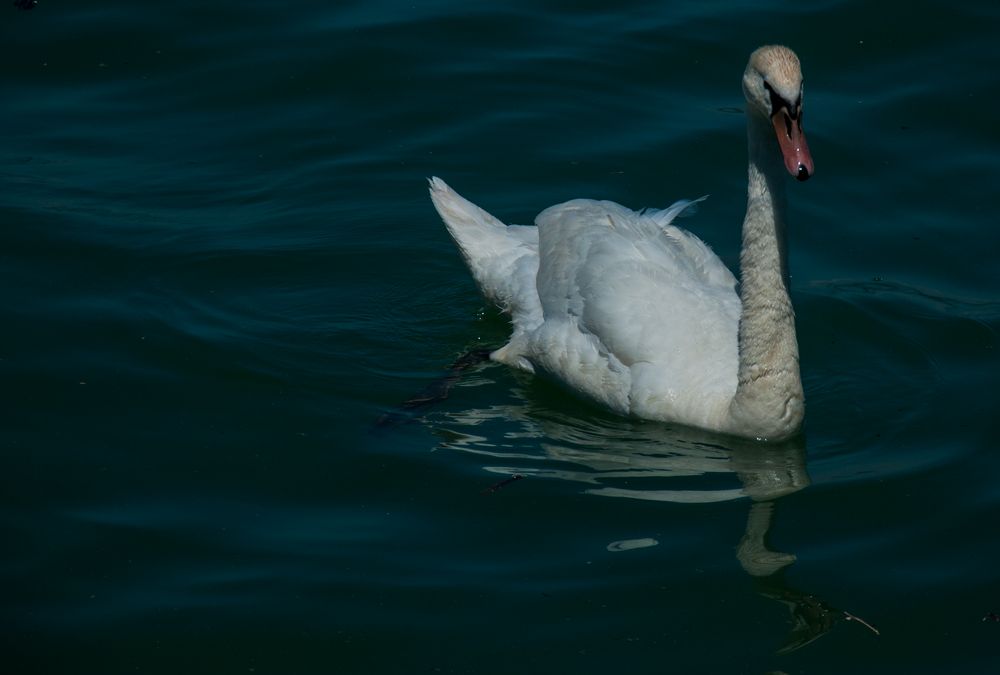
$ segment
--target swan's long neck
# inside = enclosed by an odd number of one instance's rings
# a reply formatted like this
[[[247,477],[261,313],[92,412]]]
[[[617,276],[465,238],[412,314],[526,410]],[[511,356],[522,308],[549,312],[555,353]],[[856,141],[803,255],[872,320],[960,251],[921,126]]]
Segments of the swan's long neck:
[[[735,429],[761,437],[775,439],[790,435],[799,428],[804,414],[804,399],[799,369],[799,358],[792,305],[789,294],[785,234],[785,170],[770,121],[748,109],[748,143],[749,157],[747,206],[742,235],[741,270],[741,291],[742,311],[739,323],[738,345],[739,351],[738,386],[729,410]]]

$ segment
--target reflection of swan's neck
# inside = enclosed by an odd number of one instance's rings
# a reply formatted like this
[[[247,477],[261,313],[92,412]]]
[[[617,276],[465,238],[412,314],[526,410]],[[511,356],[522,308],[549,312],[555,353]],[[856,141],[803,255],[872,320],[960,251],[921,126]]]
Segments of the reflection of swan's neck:
[[[745,571],[752,576],[761,577],[771,576],[781,569],[794,562],[797,558],[792,554],[783,553],[773,551],[768,548],[767,539],[772,520],[775,502],[771,501],[753,503],[749,514],[746,531],[737,548],[737,558]]]
[[[750,108],[748,114],[748,145],[749,157],[747,207],[743,228],[741,259],[741,294],[742,310],[739,323],[739,358],[738,387],[730,408],[734,426],[742,432],[773,439],[788,436],[799,428],[804,412],[804,400],[799,370],[799,360],[792,305],[789,297],[785,234],[784,168],[771,122]]]

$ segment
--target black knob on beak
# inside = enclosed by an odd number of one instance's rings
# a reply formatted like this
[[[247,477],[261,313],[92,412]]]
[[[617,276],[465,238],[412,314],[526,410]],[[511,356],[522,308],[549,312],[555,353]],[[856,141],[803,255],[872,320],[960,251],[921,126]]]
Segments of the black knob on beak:
[[[808,170],[804,164],[799,164],[797,176],[796,175],[797,180],[801,182],[805,181],[810,178],[810,174]]]

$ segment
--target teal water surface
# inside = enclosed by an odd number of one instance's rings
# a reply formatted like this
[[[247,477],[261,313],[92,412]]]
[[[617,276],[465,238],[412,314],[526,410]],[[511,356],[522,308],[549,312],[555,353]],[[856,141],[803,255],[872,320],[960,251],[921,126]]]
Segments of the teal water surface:
[[[4,106],[0,106],[0,342],[3,558],[3,671],[14,673],[767,673],[994,673],[1000,634],[998,395],[1000,304],[997,90],[999,9],[993,3],[727,2],[296,2],[110,2],[0,6]],[[638,209],[709,194],[698,215],[683,222],[735,269],[746,177],[740,77],[751,49],[767,42],[786,42],[804,62],[806,130],[817,166],[814,180],[789,186],[791,267],[807,405],[804,437],[776,448],[616,417],[545,381],[490,365],[469,369],[439,404],[387,429],[372,426],[380,416],[443,377],[466,350],[503,345],[507,320],[482,300],[427,198],[425,177],[436,174],[506,222],[527,223],[544,207],[575,196],[611,199]]]

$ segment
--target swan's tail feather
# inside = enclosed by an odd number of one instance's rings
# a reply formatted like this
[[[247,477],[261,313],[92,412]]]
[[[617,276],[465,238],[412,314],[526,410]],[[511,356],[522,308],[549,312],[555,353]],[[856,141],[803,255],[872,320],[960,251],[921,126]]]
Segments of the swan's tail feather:
[[[487,212],[462,197],[439,178],[432,176],[429,180],[431,198],[440,216],[441,216],[453,237],[465,254],[466,242],[470,248],[475,248],[476,240],[489,239],[502,235],[506,225]]]
[[[429,178],[431,200],[459,249],[483,295],[503,309],[511,312],[518,321],[519,314],[530,311],[537,302],[537,295],[534,290],[534,275],[537,270],[537,233],[525,232],[536,228],[509,227],[487,212],[462,197],[439,178]]]
[[[698,210],[698,204],[707,199],[709,195],[705,195],[701,197],[693,200],[680,200],[665,209],[646,209],[642,211],[642,215],[649,217],[655,220],[658,226],[664,228],[671,223],[676,217],[688,217],[694,215]]]

